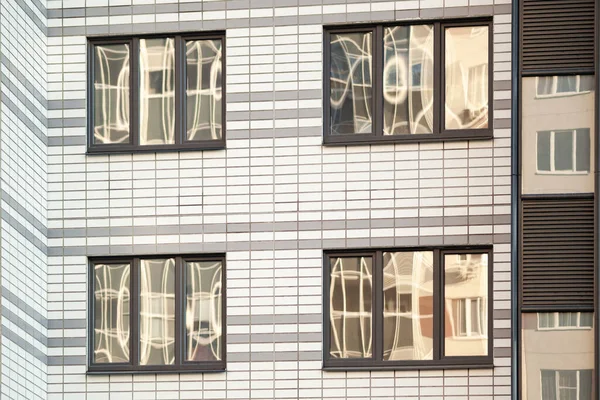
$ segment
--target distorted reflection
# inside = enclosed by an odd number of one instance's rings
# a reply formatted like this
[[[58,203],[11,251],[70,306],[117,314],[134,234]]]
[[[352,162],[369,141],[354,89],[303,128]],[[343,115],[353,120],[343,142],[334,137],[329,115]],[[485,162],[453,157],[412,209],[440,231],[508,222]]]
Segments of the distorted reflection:
[[[220,139],[222,135],[222,60],[221,56],[222,50],[222,44],[220,40],[195,40],[186,42],[186,69],[187,125],[186,129],[187,141]]]
[[[186,289],[185,293],[186,303],[186,329],[187,333],[186,360],[191,361],[210,361],[221,360],[222,336],[222,263],[218,261],[186,262]]]
[[[130,315],[130,264],[95,264],[94,269],[94,363],[123,363],[129,361]]]
[[[383,131],[384,135],[432,133],[433,129],[433,58],[434,44],[433,25],[414,25],[384,28],[384,54],[383,77],[384,112]]]
[[[445,356],[486,356],[488,351],[488,254],[446,254],[444,260],[445,314],[444,320],[445,330]]]
[[[129,98],[130,92],[130,50],[128,44],[115,44],[113,45],[96,45],[94,61],[94,122],[93,141],[97,144],[125,143],[129,142],[130,106]]]
[[[330,298],[330,347],[329,351],[332,358],[362,358],[371,357],[372,353],[372,257],[340,257],[338,258],[330,258],[331,269],[329,294]]]
[[[596,397],[594,379],[594,330],[592,326],[593,313],[563,312],[553,313],[523,313],[522,318],[522,394],[523,400],[590,400]]]
[[[460,27],[446,28],[445,34],[445,128],[450,130],[463,129],[477,129],[488,128],[488,65],[489,61],[488,56],[488,27]]]
[[[175,358],[175,259],[150,259],[140,260],[140,365],[151,365],[174,364]]]
[[[384,264],[383,275],[384,331],[383,356],[384,360],[431,360],[433,356],[433,252],[383,252],[383,259]]]
[[[372,75],[372,33],[344,33],[344,34],[331,34],[330,51],[330,124],[331,134],[336,135],[341,134],[372,133],[372,100],[373,96]]]
[[[140,39],[139,44],[140,49],[139,58],[140,68],[139,79],[139,95],[140,107],[139,111],[140,133],[140,145],[146,145],[175,144],[175,55],[173,38],[160,38],[158,39]]]

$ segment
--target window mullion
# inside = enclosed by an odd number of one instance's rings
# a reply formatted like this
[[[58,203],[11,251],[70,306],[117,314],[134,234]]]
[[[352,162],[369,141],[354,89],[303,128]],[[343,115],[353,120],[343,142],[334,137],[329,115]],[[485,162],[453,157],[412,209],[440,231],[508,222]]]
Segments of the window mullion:
[[[372,291],[374,296],[373,307],[372,329],[373,351],[373,359],[379,362],[383,360],[383,326],[384,322],[383,311],[383,255],[381,251],[376,251],[374,255],[373,271],[374,277],[374,283]]]
[[[139,335],[139,290],[139,258],[133,258],[131,261],[131,279],[130,277],[131,284],[130,307],[131,312],[130,321],[131,332],[130,339],[130,350],[131,362],[134,367],[139,366],[139,344],[140,340]]]
[[[131,83],[130,98],[130,105],[131,109],[130,116],[130,126],[131,142],[134,148],[139,146],[139,70],[139,38],[133,38],[131,44],[131,59],[130,66],[131,64],[130,79]]]
[[[184,102],[183,77],[185,53],[182,49],[182,37],[178,35],[174,37],[175,53],[175,64],[174,68],[175,76],[175,86],[174,90],[175,102],[175,144],[180,145],[184,143],[184,128],[185,124],[183,119],[184,113],[183,108]]]
[[[574,128],[572,131],[572,171],[575,172],[578,170],[576,168],[577,164],[576,156],[577,142],[577,136],[576,131]]]
[[[375,86],[374,91],[374,99],[373,120],[374,124],[373,129],[374,136],[383,136],[383,66],[384,62],[383,59],[384,55],[383,48],[383,27],[380,25],[374,28],[373,33],[373,40],[372,51],[374,76],[372,78],[372,82]]]
[[[442,252],[436,249],[433,253],[433,314],[433,360],[441,360],[443,353],[443,334],[442,330],[443,322],[443,299],[444,295],[441,275],[442,275]]]
[[[551,171],[555,171],[555,131],[551,131],[550,138],[550,152],[551,158],[550,156],[551,166]]]
[[[443,27],[439,21],[434,24],[434,42],[433,65],[433,134],[441,134],[442,130],[442,118],[443,114],[442,109],[442,101],[445,96],[442,92],[442,75],[443,71],[442,64],[443,59],[442,32]]]

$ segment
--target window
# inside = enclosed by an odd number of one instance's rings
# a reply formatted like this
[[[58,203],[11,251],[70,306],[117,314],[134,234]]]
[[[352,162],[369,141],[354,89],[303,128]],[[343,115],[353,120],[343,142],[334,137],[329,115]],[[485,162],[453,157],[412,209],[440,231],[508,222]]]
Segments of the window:
[[[155,372],[189,370],[223,370],[225,366],[225,301],[224,256],[219,256],[154,256],[146,257],[94,259],[90,261],[90,337],[89,372],[145,371]]]
[[[490,77],[491,53],[491,21],[474,20],[470,23],[435,22],[422,24],[359,26],[344,28],[331,27],[325,30],[324,107],[324,143],[368,143],[398,141],[491,138],[491,81]]]
[[[223,148],[225,143],[224,97],[224,34],[172,35],[126,38],[90,39],[89,64],[89,129],[88,152],[119,152]]]
[[[592,91],[594,83],[594,75],[566,75],[564,76],[544,76],[536,78],[537,97],[554,97],[568,95],[572,95],[580,93],[586,93]]]
[[[480,249],[399,249],[391,250],[325,252],[324,313],[325,322],[324,367],[332,369],[393,369],[420,366],[492,365],[489,310],[490,304],[489,266],[491,251]]]
[[[541,370],[541,378],[542,392],[541,400],[592,400],[592,376],[593,370],[589,369],[583,370]]]
[[[593,326],[593,313],[589,312],[545,312],[541,313],[538,313],[538,328],[551,330],[579,328],[586,329],[591,329]]]
[[[538,173],[577,173],[590,171],[590,132],[589,128],[580,128],[582,129],[547,131],[543,131],[537,132],[537,169]]]

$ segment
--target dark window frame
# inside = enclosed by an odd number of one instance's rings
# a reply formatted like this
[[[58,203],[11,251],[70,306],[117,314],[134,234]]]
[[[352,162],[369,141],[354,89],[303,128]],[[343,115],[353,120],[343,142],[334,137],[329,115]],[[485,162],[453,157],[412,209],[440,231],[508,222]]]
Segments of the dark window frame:
[[[224,31],[210,32],[180,33],[166,33],[145,35],[105,37],[98,38],[94,37],[88,38],[87,73],[87,154],[140,153],[172,151],[216,150],[226,148],[226,35]],[[139,43],[140,39],[159,39],[161,38],[173,38],[175,50],[175,140],[175,144],[139,145],[139,135]],[[186,97],[185,92],[186,72],[185,43],[189,40],[220,40],[222,44],[222,70],[221,74],[222,88],[221,111],[222,119],[221,123],[222,134],[220,139],[189,141],[186,137]],[[93,139],[94,123],[94,79],[95,47],[109,44],[128,44],[130,53],[130,99],[129,144],[95,144]]]
[[[491,245],[485,246],[466,246],[404,247],[340,250],[323,250],[323,370],[340,371],[363,370],[401,370],[452,369],[480,369],[493,368],[493,249]],[[383,361],[383,252],[420,252],[429,251],[433,253],[433,360],[405,360]],[[444,356],[444,309],[445,293],[443,268],[445,254],[488,254],[488,282],[487,301],[488,319],[487,323],[488,339],[487,356]],[[329,357],[330,341],[330,304],[329,300],[331,257],[372,257],[373,272],[372,301],[372,358],[363,358],[349,359],[333,358]]]
[[[494,115],[493,110],[493,83],[494,79],[493,56],[493,20],[489,17],[472,17],[472,18],[441,20],[413,20],[406,22],[397,21],[388,23],[372,24],[330,25],[324,27],[323,38],[323,145],[350,145],[392,143],[436,142],[470,140],[488,140],[493,138]],[[383,135],[383,128],[383,44],[384,29],[392,26],[433,25],[434,33],[434,46],[433,91],[434,95],[433,114],[433,132],[426,134]],[[479,27],[488,27],[488,128],[478,129],[449,130],[444,128],[445,114],[445,28],[462,27]],[[372,32],[372,45],[373,97],[372,101],[373,129],[371,134],[358,134],[330,135],[330,73],[331,35],[339,33]]]
[[[226,306],[226,256],[222,254],[191,254],[187,255],[160,254],[155,255],[104,257],[88,257],[88,337],[87,341],[88,349],[87,359],[88,365],[87,374],[147,373],[221,372],[226,370],[226,345],[227,341]],[[144,366],[139,364],[139,329],[140,259],[166,259],[175,258],[175,363],[171,365],[148,365]],[[185,263],[195,261],[218,261],[222,263],[221,292],[222,332],[221,361],[185,361],[184,354],[186,338],[185,321],[185,301],[184,297],[185,289]],[[94,340],[94,265],[103,264],[130,263],[130,314],[129,363],[95,363],[93,358]]]

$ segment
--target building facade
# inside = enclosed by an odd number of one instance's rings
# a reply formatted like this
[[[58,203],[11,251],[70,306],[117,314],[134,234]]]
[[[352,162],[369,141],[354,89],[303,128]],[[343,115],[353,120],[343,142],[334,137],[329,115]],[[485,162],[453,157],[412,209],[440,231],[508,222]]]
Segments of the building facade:
[[[0,163],[1,397],[8,399],[504,399],[597,399],[596,224],[598,85],[597,18],[593,0],[577,0],[577,8],[558,0],[446,0],[358,1],[320,0],[4,0],[0,2]],[[580,10],[569,17],[576,25],[554,34],[552,28],[566,9]],[[545,48],[569,47],[569,57]]]

